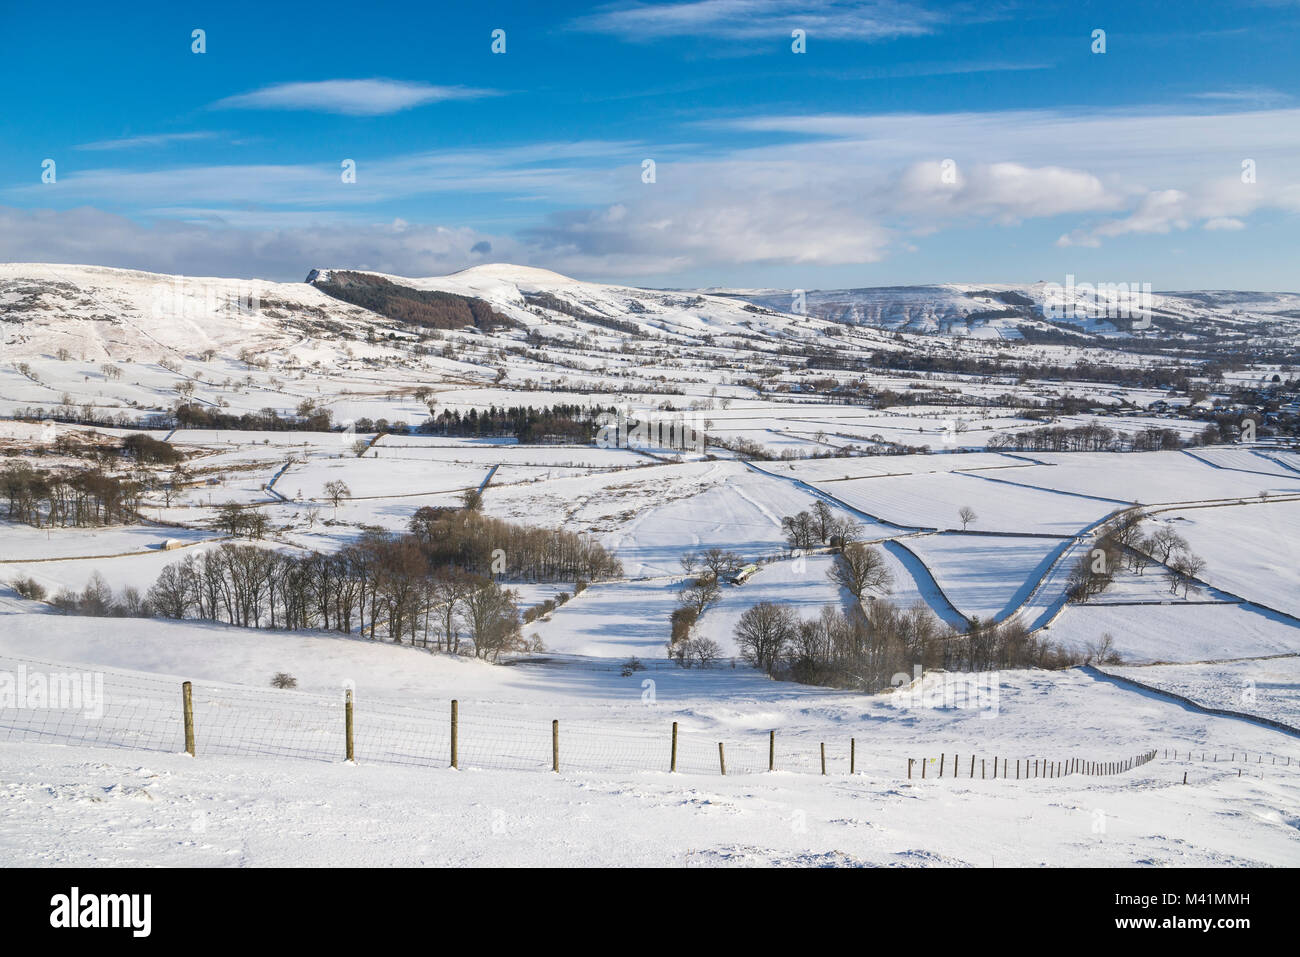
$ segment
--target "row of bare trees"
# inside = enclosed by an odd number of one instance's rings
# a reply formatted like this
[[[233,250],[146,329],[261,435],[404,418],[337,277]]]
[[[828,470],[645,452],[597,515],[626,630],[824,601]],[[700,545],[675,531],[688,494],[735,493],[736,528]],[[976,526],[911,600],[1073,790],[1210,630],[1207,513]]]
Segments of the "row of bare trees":
[[[1073,427],[1053,426],[1013,433],[1005,432],[990,437],[986,446],[990,450],[1070,452],[1081,451],[1151,451],[1180,449],[1185,444],[1177,431],[1167,428],[1151,427],[1130,432],[1111,428],[1095,422]]]
[[[0,493],[7,503],[7,517],[11,520],[37,526],[96,526],[123,523],[132,519],[141,502],[144,485],[133,479],[115,477],[97,468],[58,470],[34,469],[25,463],[12,463],[0,470]]]
[[[146,612],[162,617],[213,620],[248,628],[323,629],[458,653],[471,649],[478,657],[494,660],[502,651],[524,649],[516,594],[489,578],[448,567],[431,566],[414,539],[371,534],[333,554],[291,555],[257,546],[228,543],[166,566],[146,595]]]

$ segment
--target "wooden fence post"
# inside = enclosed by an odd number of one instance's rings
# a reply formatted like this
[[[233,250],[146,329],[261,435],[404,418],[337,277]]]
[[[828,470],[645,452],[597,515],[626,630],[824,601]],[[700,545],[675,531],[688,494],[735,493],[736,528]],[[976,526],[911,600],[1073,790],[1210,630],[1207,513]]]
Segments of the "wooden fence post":
[[[552,769],[554,773],[559,773],[559,724],[558,719],[554,719],[552,723]]]
[[[973,780],[973,774],[975,766],[976,757],[973,753],[971,759],[970,772],[970,776]]]
[[[926,767],[928,763],[928,759],[921,759],[922,769],[922,779],[925,779],[926,775]]]
[[[913,763],[914,759],[908,757],[908,767],[907,776],[909,781],[912,777],[912,771]]]
[[[823,776],[826,775],[826,766],[825,745],[823,741],[820,745],[821,767],[821,772]]]
[[[676,773],[677,767],[678,722],[674,721],[672,724],[671,747],[671,756],[670,773]]]
[[[183,717],[185,750],[191,757],[195,756],[196,750],[193,717],[192,692],[192,685],[191,681],[184,681],[183,686]]]
[[[726,774],[725,755],[723,742],[719,742],[718,746],[721,775],[725,776]]]
[[[855,772],[855,738],[850,738],[850,773],[852,776]]]
[[[345,723],[346,757],[347,762],[354,762],[354,710],[353,691],[349,687],[346,691],[345,706]]]
[[[775,733],[774,729],[769,732],[769,772],[774,771],[775,738]]]
[[[454,699],[451,701],[450,746],[450,766],[454,769],[458,769],[458,701]]]
[[[939,771],[939,777],[942,778],[943,777],[944,767],[946,756],[945,754],[941,753],[941,761]]]

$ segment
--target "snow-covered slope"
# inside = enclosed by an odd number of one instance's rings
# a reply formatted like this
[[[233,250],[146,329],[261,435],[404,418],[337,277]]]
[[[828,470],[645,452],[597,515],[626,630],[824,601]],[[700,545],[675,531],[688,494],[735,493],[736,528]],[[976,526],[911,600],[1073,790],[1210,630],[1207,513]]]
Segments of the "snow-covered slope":
[[[129,355],[159,359],[167,354],[195,355],[209,348],[232,355],[240,349],[289,342],[324,328],[355,324],[370,317],[365,311],[339,302],[307,284],[208,277],[177,276],[94,266],[15,263],[0,265],[0,322],[7,358],[56,354],[61,349],[88,360],[114,360]]]

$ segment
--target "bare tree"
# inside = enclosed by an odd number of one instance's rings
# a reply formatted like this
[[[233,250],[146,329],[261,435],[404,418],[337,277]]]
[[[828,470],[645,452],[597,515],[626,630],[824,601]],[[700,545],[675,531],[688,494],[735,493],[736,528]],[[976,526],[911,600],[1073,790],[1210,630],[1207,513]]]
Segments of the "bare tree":
[[[802,511],[793,516],[786,516],[781,519],[782,530],[791,548],[807,549],[814,545],[819,539],[815,518],[808,511]]]
[[[833,547],[842,548],[861,540],[864,533],[861,524],[853,518],[846,516],[839,516],[832,520],[829,536],[829,542]]]
[[[743,613],[738,621],[735,631],[736,640],[746,661],[770,674],[774,671],[776,665],[798,634],[798,619],[789,605],[770,602],[760,602]]]
[[[720,588],[716,578],[702,578],[697,580],[688,581],[678,595],[678,602],[681,607],[690,609],[694,614],[696,619],[720,599]]]
[[[823,545],[829,542],[834,522],[834,515],[830,507],[824,500],[818,499],[813,506],[813,520],[818,538]]]
[[[892,584],[893,576],[880,550],[875,547],[855,543],[845,547],[827,572],[827,578],[833,583],[845,588],[860,602],[869,590],[887,592]]]
[[[337,508],[342,499],[351,497],[351,491],[348,485],[342,480],[333,480],[326,483],[324,487],[324,493],[335,509]]]
[[[436,628],[439,646],[454,654],[459,652],[460,634],[461,606],[473,586],[472,580],[451,568],[445,573],[433,579],[431,584],[428,609],[437,613]]]
[[[741,558],[733,552],[725,551],[717,547],[712,547],[699,556],[699,560],[714,579],[741,566]]]
[[[1187,540],[1169,525],[1161,525],[1146,541],[1162,564],[1168,564],[1173,553],[1177,551],[1185,551],[1189,548]]]
[[[976,512],[969,506],[962,506],[959,511],[959,518],[962,524],[962,529],[966,530],[969,524],[978,518]]]
[[[474,647],[476,657],[495,662],[500,653],[517,647],[521,640],[521,629],[520,618],[513,591],[504,589],[489,579],[481,582],[467,593],[463,599],[465,618]]]
[[[1206,565],[1205,560],[1189,551],[1184,551],[1175,556],[1170,563],[1168,574],[1171,592],[1176,593],[1177,589],[1182,588],[1184,598],[1187,598],[1191,590],[1196,587],[1196,578]]]

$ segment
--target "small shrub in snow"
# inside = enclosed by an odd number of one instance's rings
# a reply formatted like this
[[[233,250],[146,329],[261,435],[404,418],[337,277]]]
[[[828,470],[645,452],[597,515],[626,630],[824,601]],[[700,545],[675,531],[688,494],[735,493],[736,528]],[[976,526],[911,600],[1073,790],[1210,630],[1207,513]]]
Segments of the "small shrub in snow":
[[[45,588],[40,583],[29,577],[28,578],[15,580],[11,585],[21,597],[32,600],[43,600],[47,593]]]
[[[291,689],[297,686],[296,678],[284,672],[279,672],[272,677],[271,682],[273,687],[281,689]]]

